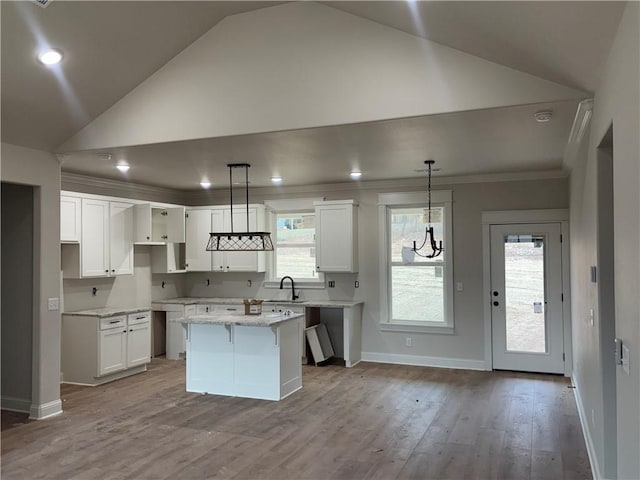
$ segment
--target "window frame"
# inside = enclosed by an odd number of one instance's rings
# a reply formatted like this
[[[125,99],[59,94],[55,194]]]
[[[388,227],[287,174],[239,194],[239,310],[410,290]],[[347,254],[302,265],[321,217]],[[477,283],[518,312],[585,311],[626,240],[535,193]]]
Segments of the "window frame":
[[[391,271],[390,244],[391,213],[393,208],[425,208],[427,204],[427,197],[425,192],[408,192],[378,194],[379,224],[380,293],[380,327],[381,331],[417,332],[447,334],[454,334],[454,304],[453,258],[452,211],[452,190],[433,190],[432,195],[432,207],[443,207],[443,244],[445,251],[444,261],[436,263],[443,268],[443,280],[444,322],[422,321],[394,321],[391,317]],[[424,266],[434,265],[434,262],[427,262]]]
[[[315,214],[314,202],[323,200],[323,198],[301,198],[299,199],[293,199],[264,201],[267,208],[267,219],[270,230],[274,236],[273,241],[274,247],[274,251],[269,253],[267,260],[267,273],[263,285],[266,288],[280,288],[280,279],[276,277],[277,243],[277,219],[278,215],[286,214],[309,213]],[[305,289],[325,289],[325,280],[323,272],[317,272],[317,279],[313,279],[309,277],[302,279],[294,279],[296,288]]]

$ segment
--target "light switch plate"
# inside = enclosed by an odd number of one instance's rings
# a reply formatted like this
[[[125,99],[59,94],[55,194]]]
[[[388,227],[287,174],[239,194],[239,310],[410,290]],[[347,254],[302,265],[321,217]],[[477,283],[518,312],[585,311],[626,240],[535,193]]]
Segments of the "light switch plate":
[[[57,311],[59,308],[59,298],[48,298],[48,310],[51,311]]]
[[[456,289],[458,292],[462,292],[463,290],[463,283],[461,282],[457,282],[456,285]]]

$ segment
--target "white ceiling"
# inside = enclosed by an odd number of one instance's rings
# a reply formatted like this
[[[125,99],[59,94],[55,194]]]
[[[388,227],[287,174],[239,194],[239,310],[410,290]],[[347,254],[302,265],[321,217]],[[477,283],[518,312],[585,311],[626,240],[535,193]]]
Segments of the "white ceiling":
[[[281,174],[290,185],[343,181],[350,168],[362,169],[366,179],[405,178],[417,174],[422,158],[435,157],[443,175],[541,170],[560,167],[576,106],[575,102],[516,107],[362,124],[115,149],[110,151],[114,159],[125,158],[132,165],[128,179],[140,183],[190,190],[205,175],[221,186],[228,180],[227,161],[250,161],[252,185],[266,185],[272,174]],[[29,2],[0,1],[2,20],[2,66],[1,77],[2,141],[51,151],[68,139],[227,15],[268,7],[278,2],[103,2],[99,1],[69,2],[55,0],[45,9]],[[333,7],[567,86],[593,92],[625,3],[616,2],[323,2]],[[78,152],[67,156],[62,170],[116,179],[123,177],[95,152]],[[66,52],[61,77],[34,61],[38,46],[47,43]],[[533,111],[550,107],[555,114],[551,123],[537,124],[532,118]]]

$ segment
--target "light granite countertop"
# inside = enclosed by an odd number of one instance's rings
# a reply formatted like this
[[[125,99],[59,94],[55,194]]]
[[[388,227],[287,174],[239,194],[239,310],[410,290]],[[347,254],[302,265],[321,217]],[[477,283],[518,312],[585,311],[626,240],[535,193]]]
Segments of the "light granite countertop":
[[[71,316],[89,316],[101,318],[143,312],[150,311],[150,307],[106,307],[104,308],[91,309],[85,310],[68,312],[66,311],[61,314]]]
[[[246,315],[234,313],[221,312],[212,314],[190,316],[188,319],[180,318],[167,320],[170,322],[179,323],[229,325],[251,326],[260,327],[270,327],[294,319],[303,317],[305,315],[296,313],[284,314],[280,313],[276,314]]]
[[[342,300],[309,300],[293,302],[285,300],[273,299],[265,299],[264,304],[294,305],[307,307],[328,308],[339,308],[352,307],[358,305],[363,304],[363,301]],[[172,298],[159,300],[155,300],[151,303],[160,305],[173,304],[183,305],[202,304],[243,304],[243,298],[185,297],[180,297],[176,298]]]

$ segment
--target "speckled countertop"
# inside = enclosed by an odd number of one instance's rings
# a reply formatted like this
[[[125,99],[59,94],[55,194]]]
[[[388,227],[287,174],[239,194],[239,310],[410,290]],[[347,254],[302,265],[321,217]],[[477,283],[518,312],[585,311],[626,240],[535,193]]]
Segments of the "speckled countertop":
[[[200,304],[243,304],[243,298],[223,298],[191,297],[179,297],[160,300],[155,300],[151,303],[160,305],[171,304],[185,305]],[[307,300],[293,303],[287,300],[271,299],[266,299],[264,303],[272,304],[276,303],[280,305],[298,305],[306,307],[342,308],[351,307],[362,304],[362,301],[341,300]]]
[[[99,317],[99,318],[136,313],[149,311],[151,309],[148,307],[106,307],[104,308],[90,309],[81,311],[63,312],[63,315],[74,316],[88,316]]]
[[[291,313],[287,315],[278,313],[277,314],[246,315],[234,313],[221,312],[212,314],[191,316],[187,319],[181,318],[168,320],[169,322],[178,323],[209,324],[266,327],[272,326],[294,319],[305,316],[302,314]]]

